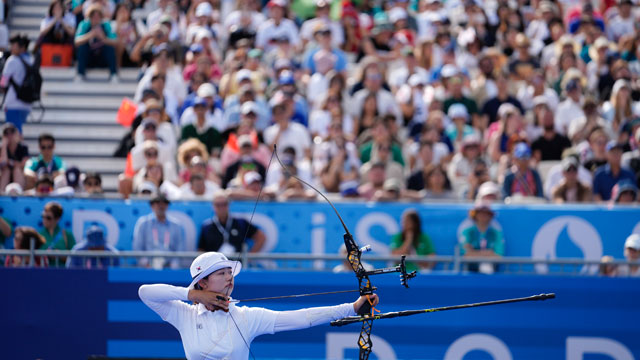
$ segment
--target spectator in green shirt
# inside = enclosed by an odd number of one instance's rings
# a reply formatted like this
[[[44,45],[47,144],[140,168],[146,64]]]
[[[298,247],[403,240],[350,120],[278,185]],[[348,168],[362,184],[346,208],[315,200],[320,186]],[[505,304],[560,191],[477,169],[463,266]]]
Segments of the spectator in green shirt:
[[[191,138],[196,138],[205,145],[210,155],[216,156],[220,153],[223,144],[221,134],[211,125],[213,124],[207,122],[206,115],[207,108],[206,110],[207,103],[205,99],[201,97],[196,97],[193,107],[196,117],[195,121],[182,127],[181,136],[181,141],[185,141]]]
[[[392,254],[407,255],[424,255],[435,256],[435,250],[432,242],[428,235],[422,231],[421,220],[418,213],[415,209],[410,208],[405,211],[402,216],[401,232],[392,236],[391,245]],[[420,269],[430,269],[434,267],[435,262],[421,262],[419,263],[407,262],[407,271],[412,271]]]
[[[478,202],[469,213],[473,224],[465,228],[461,232],[461,237],[460,242],[462,246],[461,254],[467,257],[500,257],[504,255],[504,240],[502,230],[492,222],[495,215],[488,202]],[[468,271],[487,273],[493,273],[497,267],[487,263],[470,263],[468,267]]]
[[[59,224],[61,218],[63,214],[63,207],[57,202],[52,201],[45,204],[42,214],[42,221],[43,227],[38,232],[47,240],[39,249],[60,250],[71,250],[75,244],[75,239],[72,233],[61,228]],[[49,260],[49,264],[57,264],[60,266],[64,266],[67,258],[59,258],[51,257]]]
[[[87,18],[80,22],[77,29],[75,39],[76,55],[78,63],[78,76],[84,80],[86,73],[87,66],[96,67],[108,67],[109,69],[112,83],[118,81],[117,74],[115,48],[117,44],[117,36],[112,30],[109,22],[104,20],[104,13],[100,4],[93,4],[86,10]]]

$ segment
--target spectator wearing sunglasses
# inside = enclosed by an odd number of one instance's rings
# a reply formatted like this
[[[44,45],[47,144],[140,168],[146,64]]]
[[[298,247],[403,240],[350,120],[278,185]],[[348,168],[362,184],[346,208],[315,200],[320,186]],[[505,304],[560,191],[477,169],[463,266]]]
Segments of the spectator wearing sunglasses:
[[[25,180],[23,172],[24,166],[28,158],[28,147],[21,142],[20,135],[14,124],[10,123],[6,123],[3,127],[2,134],[2,139],[0,145],[0,189],[4,189],[10,183],[18,183],[21,187],[25,187]]]
[[[76,243],[74,236],[71,232],[61,227],[60,222],[63,212],[63,206],[57,202],[52,201],[45,204],[44,208],[41,215],[42,221],[42,228],[39,229],[39,233],[45,238],[46,242],[40,246],[40,249],[56,250],[71,250]],[[58,264],[62,267],[65,263],[66,259],[62,258],[49,258],[49,264]]]
[[[92,172],[84,174],[84,178],[82,183],[84,188],[83,194],[90,196],[103,195],[102,180],[100,174]]]
[[[47,175],[53,178],[65,173],[66,167],[65,162],[58,156],[54,155],[55,145],[55,138],[50,134],[46,133],[40,135],[38,139],[40,154],[28,160],[25,165],[24,172],[26,183],[25,189],[33,188],[37,180],[43,175]]]
[[[24,191],[24,195],[42,197],[49,196],[54,189],[54,181],[49,175],[43,174],[37,180],[34,187],[31,189]]]

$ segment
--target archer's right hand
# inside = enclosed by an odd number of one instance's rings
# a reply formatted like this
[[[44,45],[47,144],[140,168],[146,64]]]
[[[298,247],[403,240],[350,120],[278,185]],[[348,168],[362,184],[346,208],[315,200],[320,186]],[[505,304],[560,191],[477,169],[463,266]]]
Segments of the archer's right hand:
[[[194,289],[189,291],[189,300],[193,302],[201,303],[210,311],[221,310],[228,313],[229,302],[227,296],[223,294],[215,292],[202,290],[196,290]]]

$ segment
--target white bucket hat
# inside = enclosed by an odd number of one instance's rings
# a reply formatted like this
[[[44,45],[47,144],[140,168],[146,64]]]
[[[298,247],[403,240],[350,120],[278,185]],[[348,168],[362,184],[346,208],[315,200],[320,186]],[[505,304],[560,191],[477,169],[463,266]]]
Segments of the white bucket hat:
[[[208,252],[198,256],[192,263],[190,267],[190,272],[193,280],[189,286],[189,289],[193,289],[197,282],[217,270],[229,267],[233,269],[233,274],[234,278],[241,270],[242,266],[241,262],[229,260],[224,254],[217,252]]]

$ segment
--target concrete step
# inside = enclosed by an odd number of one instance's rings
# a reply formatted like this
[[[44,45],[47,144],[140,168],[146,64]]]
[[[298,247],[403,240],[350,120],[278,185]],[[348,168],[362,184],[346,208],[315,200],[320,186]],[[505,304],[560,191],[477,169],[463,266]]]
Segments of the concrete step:
[[[14,5],[18,5],[17,4],[25,6],[47,6],[47,8],[51,1],[47,0],[17,0]]]
[[[41,20],[45,17],[42,13],[40,18],[36,17],[21,17],[13,16],[10,22],[12,30],[17,29],[38,29],[39,31]]]
[[[16,27],[10,26],[10,36],[12,36],[17,33],[24,34],[26,34],[31,41],[34,42],[39,36],[39,28],[28,28]]]
[[[45,81],[71,81],[75,78],[77,71],[75,67],[41,67],[41,73]],[[118,72],[119,77],[122,82],[128,82],[132,81],[136,83],[140,72],[139,68],[121,68]],[[91,82],[96,81],[103,81],[106,83],[109,77],[109,73],[107,69],[88,69],[87,74],[87,81]]]
[[[83,98],[64,96],[66,95],[49,95],[43,98],[42,102],[45,109],[65,109],[79,111],[93,110],[94,111],[108,111],[113,113],[114,119],[123,98],[92,98],[89,100]]]
[[[63,125],[76,124],[84,126],[94,125],[117,126],[122,126],[116,122],[115,117],[116,117],[115,113],[111,111],[88,111],[90,110],[79,112],[80,111],[53,109],[46,109],[41,124],[50,124]],[[33,113],[36,118],[40,116],[40,112],[37,108]],[[0,112],[0,122],[5,120],[4,112]]]
[[[116,97],[120,98],[125,97],[129,97],[133,98],[136,87],[136,83],[120,83],[114,84],[107,82],[74,82],[59,80],[58,79],[52,80],[47,79],[43,83],[42,89],[45,94],[42,96],[57,95],[73,96],[84,97],[88,96],[97,97]]]
[[[69,157],[62,157],[68,168],[74,166],[80,169],[82,172],[89,171],[97,172],[101,174],[107,174],[116,175],[124,171],[126,164],[126,160],[117,158],[87,157]]]
[[[32,140],[36,139],[43,133],[50,133],[59,141],[69,140],[76,141],[82,140],[87,141],[96,141],[113,142],[114,146],[125,134],[128,130],[118,126],[92,126],[70,125],[60,125],[41,123],[28,123],[23,126],[23,132],[25,140]],[[80,146],[77,151],[82,152],[83,150]]]
[[[55,151],[57,155],[64,157],[100,157],[111,158],[118,144],[110,141],[57,141]],[[25,141],[31,152],[34,153],[38,151],[38,146],[37,139],[33,138],[29,138],[29,140]],[[80,153],[79,149],[83,150]]]
[[[117,193],[118,187],[118,174],[101,174],[103,192],[107,193]]]
[[[48,12],[49,4],[24,4],[24,2],[20,1],[11,9],[11,16],[14,18],[37,18],[41,20],[45,17]]]

